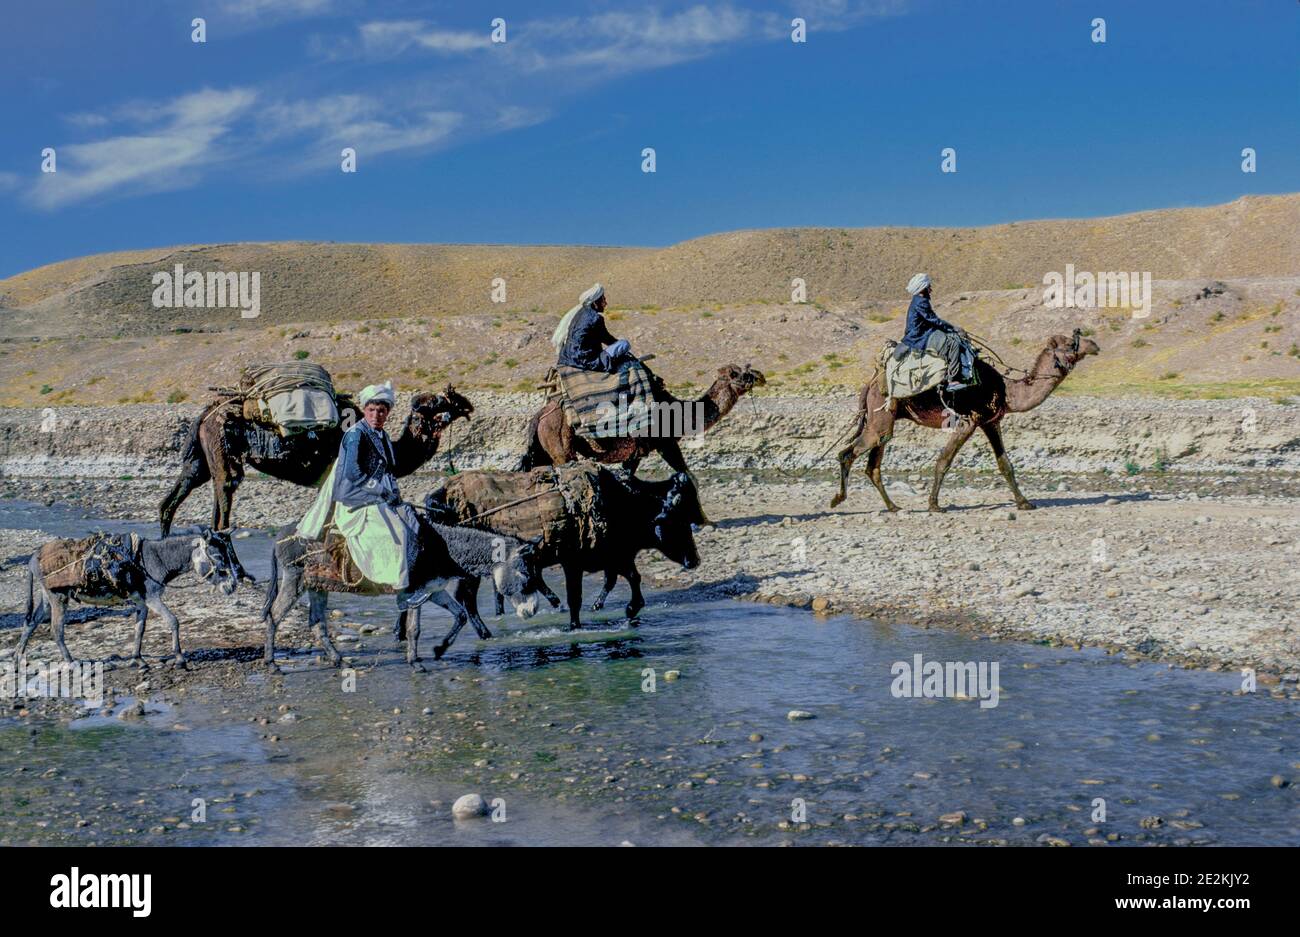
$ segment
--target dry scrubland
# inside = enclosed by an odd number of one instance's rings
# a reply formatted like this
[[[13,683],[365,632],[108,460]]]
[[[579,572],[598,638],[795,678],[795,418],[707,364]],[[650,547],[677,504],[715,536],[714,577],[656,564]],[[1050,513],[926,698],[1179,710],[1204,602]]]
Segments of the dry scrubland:
[[[679,389],[702,388],[720,364],[751,362],[766,371],[776,393],[812,393],[860,384],[882,339],[900,335],[907,298],[901,285],[921,267],[936,277],[938,311],[992,342],[1012,365],[1026,366],[1048,335],[1080,327],[1092,333],[1105,352],[1068,382],[1065,392],[1282,396],[1300,387],[1300,195],[1246,198],[1218,207],[1148,212],[1103,219],[1019,223],[974,229],[777,229],[716,234],[660,249],[303,243],[209,245],[114,253],[65,261],[0,280],[0,405],[25,406],[195,400],[209,384],[228,382],[244,363],[301,356],[325,364],[347,389],[389,373],[405,388],[447,382],[478,389],[530,390],[553,356],[545,337],[582,287],[600,279],[610,291],[612,328],[644,352],[655,352],[663,374]],[[262,315],[246,321],[232,309],[153,309],[151,274],[179,263],[189,270],[260,271]],[[1150,271],[1155,281],[1151,315],[1135,320],[1128,309],[1050,309],[1042,306],[1042,276],[1069,263],[1081,271]],[[506,279],[508,302],[493,305],[488,293],[494,277]],[[806,280],[809,303],[790,303],[792,277]]]

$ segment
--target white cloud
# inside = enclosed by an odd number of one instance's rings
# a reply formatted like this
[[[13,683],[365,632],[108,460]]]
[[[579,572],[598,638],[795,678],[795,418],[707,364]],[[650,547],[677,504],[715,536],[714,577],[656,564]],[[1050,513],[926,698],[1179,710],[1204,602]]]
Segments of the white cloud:
[[[278,19],[288,16],[309,16],[322,15],[331,11],[335,5],[334,0],[218,0],[215,7],[219,13],[240,17],[249,18],[270,15]]]
[[[99,141],[56,146],[57,173],[41,173],[27,195],[27,200],[40,209],[54,209],[115,191],[151,192],[177,188],[193,182],[200,168],[224,158],[219,144],[235,120],[248,112],[257,96],[250,88],[225,91],[204,90],[142,109],[143,122],[160,124],[134,133],[122,134]]]

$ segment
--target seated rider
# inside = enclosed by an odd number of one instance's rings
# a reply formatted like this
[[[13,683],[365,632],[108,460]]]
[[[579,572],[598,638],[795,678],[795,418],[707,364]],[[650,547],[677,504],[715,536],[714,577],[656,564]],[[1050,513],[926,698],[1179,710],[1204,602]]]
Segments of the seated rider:
[[[607,304],[603,285],[597,283],[580,295],[578,304],[562,317],[550,340],[558,352],[557,364],[583,370],[617,373],[624,362],[635,359],[630,350],[630,343],[624,339],[616,339],[609,333],[602,314]]]
[[[947,363],[947,391],[956,391],[969,386],[970,371],[973,366],[973,357],[966,344],[964,331],[935,315],[930,303],[931,279],[926,273],[918,273],[912,277],[907,286],[912,298],[908,311],[905,333],[894,356],[900,360],[907,350],[926,351],[942,356]]]
[[[357,397],[364,417],[343,434],[338,459],[323,484],[314,505],[298,525],[297,536],[313,540],[319,538],[332,517],[333,527],[344,537],[352,560],[369,581],[405,591],[417,546],[420,523],[411,505],[402,501],[396,478],[396,461],[392,442],[384,427],[396,397],[390,380],[381,385],[369,385]]]

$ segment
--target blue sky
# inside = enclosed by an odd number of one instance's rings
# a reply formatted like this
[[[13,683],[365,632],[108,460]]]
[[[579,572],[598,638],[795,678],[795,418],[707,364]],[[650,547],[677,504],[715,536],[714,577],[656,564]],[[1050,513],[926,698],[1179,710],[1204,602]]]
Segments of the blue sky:
[[[666,244],[716,231],[790,225],[975,225],[1034,218],[1090,216],[1229,201],[1241,195],[1299,191],[1300,3],[1276,1],[1030,0],[795,0],[786,3],[432,2],[337,0],[42,0],[0,7],[0,276],[86,253],[187,243],[293,239],[375,242]],[[339,171],[342,147],[357,150],[358,172]],[[58,173],[39,172],[44,147],[56,148]],[[943,147],[957,150],[957,173],[939,172]],[[790,42],[790,19],[807,21],[807,43]],[[1241,149],[1258,151],[1258,172],[1241,173]],[[194,16],[207,19],[207,43],[190,41]],[[494,16],[506,20],[506,43],[488,41]],[[642,148],[656,148],[657,173],[641,172]],[[1091,42],[1093,17],[1106,18],[1107,42]]]

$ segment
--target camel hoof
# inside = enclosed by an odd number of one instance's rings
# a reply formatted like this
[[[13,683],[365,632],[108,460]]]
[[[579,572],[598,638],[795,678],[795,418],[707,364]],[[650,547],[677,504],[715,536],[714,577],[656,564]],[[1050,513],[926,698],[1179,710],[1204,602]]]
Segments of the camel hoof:
[[[171,659],[170,664],[173,669],[184,670],[189,670],[186,659],[183,655],[181,655]]]
[[[149,670],[151,665],[142,657],[132,657],[129,664],[134,668],[141,670]]]
[[[592,602],[590,609],[592,611],[599,611],[603,609],[605,603],[603,599]]]
[[[267,673],[273,675],[281,675],[284,673],[276,662],[272,661],[265,662],[265,668]]]
[[[433,648],[434,660],[441,660],[443,657],[447,649],[447,645],[438,645]]]
[[[413,672],[422,673],[428,673],[427,669],[419,659],[409,662]]]
[[[930,504],[927,510],[931,513],[937,513],[941,514],[947,512],[947,509],[937,504]]]
[[[645,606],[638,606],[630,604],[625,607],[625,616],[629,619],[634,619]]]
[[[1023,510],[1035,510],[1037,506],[1034,503],[1027,501],[1017,504],[1018,509]]]
[[[834,508],[840,505],[847,497],[843,495],[836,495],[830,500],[829,508]]]

